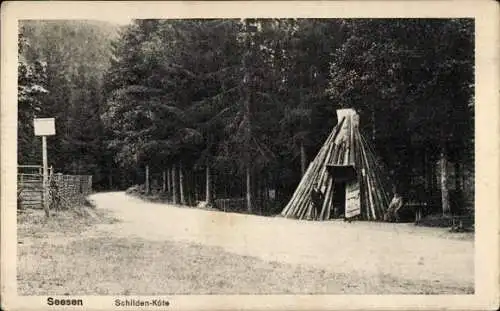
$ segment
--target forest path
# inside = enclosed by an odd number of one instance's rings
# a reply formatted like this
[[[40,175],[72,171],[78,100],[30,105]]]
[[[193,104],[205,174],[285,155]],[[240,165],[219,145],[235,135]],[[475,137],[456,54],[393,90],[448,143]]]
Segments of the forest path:
[[[303,265],[323,269],[337,273],[353,274],[367,278],[379,279],[385,277],[393,278],[399,282],[423,282],[442,286],[474,288],[474,243],[470,236],[449,233],[444,229],[414,227],[412,224],[402,224],[363,222],[346,223],[342,221],[316,222],[246,215],[177,207],[171,205],[146,202],[121,192],[110,192],[91,195],[90,199],[95,203],[97,208],[109,210],[121,222],[98,226],[96,230],[102,233],[120,237],[137,237],[157,241],[180,241],[221,247],[227,251],[236,254],[257,257],[264,260]]]

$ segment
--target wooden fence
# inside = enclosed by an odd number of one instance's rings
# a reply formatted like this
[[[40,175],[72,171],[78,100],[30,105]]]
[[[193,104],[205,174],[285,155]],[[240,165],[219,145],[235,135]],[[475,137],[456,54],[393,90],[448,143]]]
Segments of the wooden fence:
[[[216,199],[215,202],[215,207],[220,210],[226,212],[237,212],[241,213],[246,211],[246,199],[244,198],[227,198],[225,199]]]
[[[69,208],[74,205],[79,205],[85,203],[85,199],[92,191],[92,176],[86,175],[74,175],[50,174],[48,182],[49,189],[48,194],[48,200],[50,208]],[[43,196],[43,175],[37,172],[32,174],[18,173],[18,203],[20,208],[43,208],[42,202]]]
[[[18,174],[18,182],[17,180],[18,188],[18,203],[22,207],[37,208],[42,208],[42,193],[43,185],[42,174],[38,174]]]
[[[79,205],[84,204],[86,196],[92,193],[92,176],[88,175],[70,175],[56,174],[51,176],[49,183],[49,202],[51,202],[51,207],[58,208],[70,208],[74,205]]]
[[[247,203],[246,198],[238,197],[234,198],[230,198],[216,199],[214,201],[215,208],[221,211],[228,212],[238,213],[242,213],[246,214],[248,213],[247,208]],[[269,213],[270,208],[269,203],[271,202],[258,198],[254,198],[252,202],[253,202],[253,209],[252,214],[263,215],[273,214],[272,211]]]

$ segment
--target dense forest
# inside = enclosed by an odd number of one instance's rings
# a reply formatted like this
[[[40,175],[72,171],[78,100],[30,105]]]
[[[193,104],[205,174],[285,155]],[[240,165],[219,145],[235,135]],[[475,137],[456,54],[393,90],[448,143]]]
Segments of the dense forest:
[[[55,117],[57,135],[49,138],[49,162],[58,172],[94,175],[94,189],[124,189],[134,184],[163,188],[176,203],[192,204],[198,200],[212,201],[216,198],[245,197],[248,211],[253,212],[283,208],[308,165],[337,121],[335,111],[340,108],[355,108],[360,115],[362,132],[370,141],[394,184],[406,195],[434,201],[444,209],[449,209],[449,190],[466,202],[473,201],[474,136],[474,22],[468,19],[262,19],[254,20],[208,19],[202,20],[136,20],[123,27],[95,21],[25,21],[20,24],[19,47],[19,135],[18,164],[38,164],[41,158],[40,142],[33,136],[32,119],[36,117]]]
[[[95,21],[23,21],[19,28],[19,38],[18,89],[19,93],[18,102],[18,135],[19,139],[18,152],[18,164],[41,164],[41,152],[40,139],[33,136],[33,117],[56,117],[56,136],[48,137],[49,164],[59,171],[75,174],[92,174],[97,184],[105,175],[105,165],[101,160],[101,154],[106,151],[102,135],[104,131],[100,117],[101,111],[104,107],[106,100],[103,90],[104,75],[109,66],[112,54],[110,42],[117,37],[118,28],[114,25]]]

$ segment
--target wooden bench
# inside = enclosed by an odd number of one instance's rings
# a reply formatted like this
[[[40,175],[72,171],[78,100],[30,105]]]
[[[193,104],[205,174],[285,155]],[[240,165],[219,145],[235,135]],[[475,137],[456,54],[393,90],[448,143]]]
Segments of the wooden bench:
[[[215,204],[216,208],[225,212],[239,212],[244,211],[246,206],[245,207],[246,199],[244,198],[228,198],[224,199],[217,199],[215,200]]]

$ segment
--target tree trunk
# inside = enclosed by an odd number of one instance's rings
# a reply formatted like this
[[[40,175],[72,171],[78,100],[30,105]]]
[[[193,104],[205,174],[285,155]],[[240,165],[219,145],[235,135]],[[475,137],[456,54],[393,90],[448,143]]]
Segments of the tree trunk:
[[[150,186],[149,169],[149,165],[146,165],[145,170],[145,190],[146,194],[149,194],[150,192]]]
[[[198,177],[198,173],[196,172],[193,173],[194,192],[194,198],[195,204],[200,200],[199,189]]]
[[[462,191],[462,182],[461,184],[463,174],[460,162],[458,160],[454,163],[455,169],[455,185],[456,191]]]
[[[306,163],[307,159],[306,158],[306,154],[304,144],[302,141],[300,145],[301,163],[301,171],[302,177],[305,174],[306,170]]]
[[[444,148],[442,149],[440,156],[440,176],[441,192],[441,196],[443,215],[447,215],[450,214],[450,207],[448,187],[448,162],[446,156],[446,154]]]
[[[166,172],[164,169],[162,172],[162,192],[165,193],[167,189]]]
[[[244,159],[246,167],[246,200],[247,210],[250,214],[252,211],[252,196],[251,192],[252,188],[251,181],[251,160],[250,147],[252,135],[252,116],[251,112],[252,100],[251,96],[252,92],[252,83],[248,83],[254,78],[250,73],[248,63],[251,52],[249,48],[246,52],[243,57],[243,68],[245,68],[244,86],[244,90],[245,106],[244,114],[247,120],[247,125],[245,137],[244,141],[245,153],[245,157]],[[247,37],[247,42],[251,47],[251,37]]]
[[[264,190],[264,199],[266,203],[266,209],[264,210],[265,214],[265,215],[269,215],[270,210],[274,204],[271,204],[271,200],[269,192],[270,192],[269,179],[266,178]]]
[[[256,174],[253,179],[253,187],[254,191],[253,202],[256,202],[256,207],[257,207],[255,212],[258,214],[260,213],[261,207],[261,203],[262,203],[261,199],[260,176]]]
[[[252,213],[252,196],[251,177],[251,170],[250,165],[251,164],[247,163],[246,170],[246,197],[247,209],[248,213]]]
[[[179,165],[179,180],[180,198],[180,203],[185,206],[186,202],[184,188],[184,176],[182,164],[181,162]]]
[[[213,199],[212,196],[212,187],[211,174],[211,170],[209,165],[207,165],[206,168],[206,196],[205,200],[207,204],[212,204]]]
[[[169,198],[169,200],[172,200],[172,174],[171,167],[167,168],[167,190]]]
[[[188,185],[187,190],[188,188],[188,194],[187,203],[190,205],[195,205],[197,199],[196,198],[196,193],[195,188],[196,183],[194,173],[195,175],[194,171],[191,170],[188,175]]]
[[[177,192],[177,178],[176,167],[177,166],[173,165],[172,170],[172,198],[173,204],[177,204],[178,203]]]

